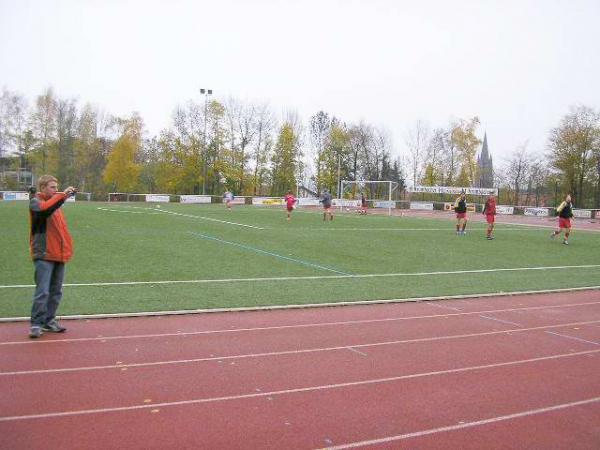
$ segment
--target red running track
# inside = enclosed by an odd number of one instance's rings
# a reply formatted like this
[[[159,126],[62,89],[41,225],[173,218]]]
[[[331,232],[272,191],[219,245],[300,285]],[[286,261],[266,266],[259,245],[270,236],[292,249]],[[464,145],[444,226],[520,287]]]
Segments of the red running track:
[[[138,318],[65,321],[69,332],[32,341],[26,338],[26,323],[9,323],[0,325],[0,448],[21,449],[40,447],[62,449],[172,449],[196,448],[219,449],[403,448],[436,449],[529,448],[600,449],[600,290],[569,293],[313,309]]]

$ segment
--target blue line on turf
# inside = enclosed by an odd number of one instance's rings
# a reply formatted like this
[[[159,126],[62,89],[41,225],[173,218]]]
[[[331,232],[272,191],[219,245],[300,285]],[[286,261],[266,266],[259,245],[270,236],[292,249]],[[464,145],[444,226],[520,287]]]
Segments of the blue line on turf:
[[[316,264],[293,258],[281,255],[238,243],[224,240],[211,236],[193,232],[188,232],[192,235],[206,239],[213,240],[222,243],[231,245],[255,252],[267,255],[286,260],[294,262],[307,266],[320,269],[325,270],[344,275],[352,275],[352,274]]]

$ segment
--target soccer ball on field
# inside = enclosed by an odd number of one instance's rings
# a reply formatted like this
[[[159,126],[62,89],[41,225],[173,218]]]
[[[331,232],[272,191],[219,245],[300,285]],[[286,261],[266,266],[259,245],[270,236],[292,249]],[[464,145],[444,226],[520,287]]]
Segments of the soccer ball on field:
[[[159,205],[155,205],[155,208],[161,208],[161,206]]]

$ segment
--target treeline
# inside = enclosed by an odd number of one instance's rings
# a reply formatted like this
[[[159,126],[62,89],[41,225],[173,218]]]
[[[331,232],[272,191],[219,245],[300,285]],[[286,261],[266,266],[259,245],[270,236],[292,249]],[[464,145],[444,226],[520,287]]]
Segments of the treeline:
[[[385,132],[369,124],[348,124],[323,112],[316,113],[305,127],[294,112],[277,119],[267,105],[255,105],[231,99],[226,102],[211,100],[204,103],[188,102],[173,113],[171,126],[155,136],[147,136],[142,117],[135,113],[128,117],[118,117],[103,113],[89,105],[79,106],[75,100],[58,98],[51,89],[36,98],[31,107],[24,97],[4,89],[0,101],[0,171],[6,172],[27,168],[37,176],[47,173],[55,174],[63,185],[73,185],[102,199],[107,192],[138,192],[180,194],[220,194],[227,188],[239,195],[280,195],[301,185],[319,194],[324,188],[336,193],[339,179],[391,180],[403,183],[400,159],[392,160],[390,139]],[[14,189],[18,180],[4,176],[2,189]]]
[[[547,145],[544,149],[530,149],[526,143],[519,146],[508,156],[499,161],[495,159],[491,177],[493,186],[500,189],[500,202],[504,204],[531,206],[556,206],[566,193],[571,193],[577,207],[600,208],[600,112],[586,106],[573,106],[556,127],[549,130]],[[408,131],[406,139],[409,178],[414,184],[487,187],[480,183],[486,174],[480,172],[477,163],[477,156],[481,143],[476,134],[480,120],[476,118],[454,121],[444,128],[430,129],[426,122],[419,121]]]
[[[138,192],[180,194],[220,194],[227,188],[239,195],[280,195],[301,185],[316,193],[326,189],[337,194],[338,180],[390,180],[399,183],[398,193],[407,184],[462,186],[480,186],[484,176],[477,166],[477,155],[481,148],[478,117],[451,121],[447,126],[431,129],[425,121],[418,121],[406,131],[404,153],[394,157],[392,140],[385,130],[367,123],[348,123],[323,111],[317,112],[304,124],[294,112],[277,117],[266,104],[254,104],[233,99],[225,101],[188,102],[174,110],[171,125],[155,136],[148,136],[142,117],[135,113],[128,117],[117,117],[71,99],[61,99],[50,88],[30,104],[22,95],[3,89],[0,99],[0,175],[26,168],[37,177],[44,173],[56,174],[63,185],[73,185],[102,199],[107,192]],[[494,161],[493,184],[501,189],[501,203],[527,205],[552,205],[568,191],[579,207],[600,207],[600,113],[585,105],[572,108],[549,133],[546,149],[530,149],[523,143],[509,157]],[[18,189],[19,179],[5,175],[0,181],[0,189]]]

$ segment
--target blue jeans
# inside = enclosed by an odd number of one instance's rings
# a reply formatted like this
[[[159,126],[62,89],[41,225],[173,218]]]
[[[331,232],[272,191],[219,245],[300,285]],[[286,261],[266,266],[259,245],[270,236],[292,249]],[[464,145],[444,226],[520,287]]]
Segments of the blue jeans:
[[[55,319],[57,309],[62,297],[62,286],[64,278],[65,268],[65,264],[59,262],[40,260],[34,260],[36,290],[33,298],[33,302],[31,314],[31,326],[42,326]]]

